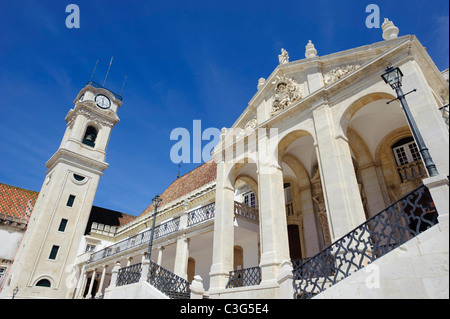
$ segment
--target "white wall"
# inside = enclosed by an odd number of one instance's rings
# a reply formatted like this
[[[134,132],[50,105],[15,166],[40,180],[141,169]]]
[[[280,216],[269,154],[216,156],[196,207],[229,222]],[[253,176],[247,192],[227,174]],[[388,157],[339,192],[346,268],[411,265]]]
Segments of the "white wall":
[[[0,226],[0,259],[4,259],[11,260],[13,259],[21,240],[23,236],[24,232],[19,230],[15,231],[11,227]]]

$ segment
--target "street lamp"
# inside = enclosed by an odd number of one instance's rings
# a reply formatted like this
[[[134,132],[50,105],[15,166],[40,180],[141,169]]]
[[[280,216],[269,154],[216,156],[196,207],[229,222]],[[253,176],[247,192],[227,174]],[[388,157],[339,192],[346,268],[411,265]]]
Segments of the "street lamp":
[[[17,294],[19,290],[18,286],[17,285],[13,290],[12,300],[13,299],[14,299]]]
[[[148,248],[148,252],[147,257],[150,262],[151,260],[151,254],[153,242],[154,233],[156,217],[157,213],[157,209],[162,201],[162,200],[158,194],[153,198],[152,202],[154,206],[153,224],[152,227],[150,238],[150,240]]]
[[[404,96],[417,90],[415,89],[405,94],[404,94],[401,88],[402,84],[402,80],[403,74],[399,68],[397,67],[388,66],[384,74],[381,76],[385,82],[391,86],[395,90],[397,94],[397,98],[391,101],[387,102],[387,104],[393,101],[398,99],[401,104],[413,135],[427,170],[430,177],[438,175],[438,171],[424,142],[419,130],[411,113],[408,105]]]

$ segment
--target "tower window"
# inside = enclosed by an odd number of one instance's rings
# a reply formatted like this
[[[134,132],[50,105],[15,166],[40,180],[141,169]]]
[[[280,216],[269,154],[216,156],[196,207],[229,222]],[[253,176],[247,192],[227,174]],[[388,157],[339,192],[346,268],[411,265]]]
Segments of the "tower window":
[[[86,132],[83,138],[82,143],[89,146],[93,147],[95,146],[95,142],[97,135],[98,132],[97,131],[93,126],[88,126],[86,130]]]
[[[50,253],[49,258],[51,260],[55,260],[58,253],[59,247],[60,246],[55,245],[54,244]]]
[[[72,207],[75,199],[75,196],[74,195],[70,195],[67,202],[66,206],[71,207]]]
[[[63,220],[62,218],[59,226],[58,231],[63,232],[65,231],[68,220],[63,218]]]

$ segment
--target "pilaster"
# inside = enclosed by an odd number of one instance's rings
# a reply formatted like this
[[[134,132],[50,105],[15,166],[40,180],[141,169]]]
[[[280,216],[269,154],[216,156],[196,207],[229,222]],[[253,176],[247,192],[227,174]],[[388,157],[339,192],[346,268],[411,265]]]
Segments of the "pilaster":
[[[332,241],[341,237],[365,221],[365,214],[355,173],[350,149],[347,138],[338,134],[333,125],[332,116],[328,104],[324,104],[313,111],[313,116],[316,138],[316,150],[318,159],[321,178]]]

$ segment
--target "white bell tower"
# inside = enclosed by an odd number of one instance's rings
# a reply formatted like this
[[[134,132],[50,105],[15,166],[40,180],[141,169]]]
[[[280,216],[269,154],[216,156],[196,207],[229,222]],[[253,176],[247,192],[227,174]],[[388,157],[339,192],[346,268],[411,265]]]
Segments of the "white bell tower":
[[[16,298],[71,298],[75,288],[73,268],[76,258],[80,253],[80,243],[85,231],[100,177],[109,165],[105,162],[106,150],[112,129],[119,121],[117,110],[122,104],[122,97],[91,81],[79,92],[74,102],[75,107],[69,111],[66,117],[67,127],[59,148],[46,164],[48,170],[27,228],[4,288],[8,290],[7,294],[11,295],[15,286],[19,289]]]

